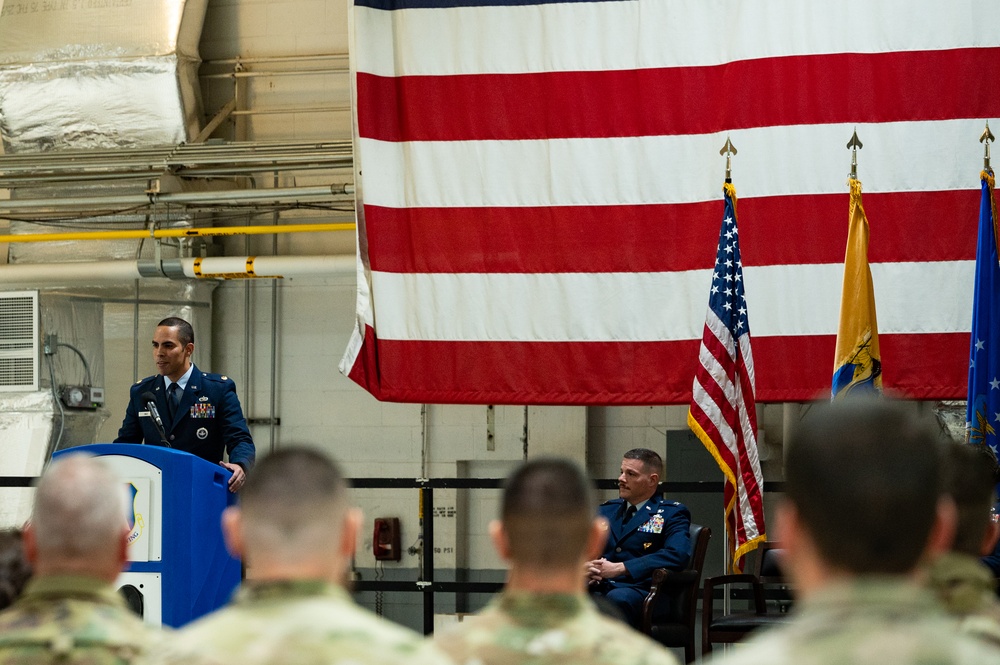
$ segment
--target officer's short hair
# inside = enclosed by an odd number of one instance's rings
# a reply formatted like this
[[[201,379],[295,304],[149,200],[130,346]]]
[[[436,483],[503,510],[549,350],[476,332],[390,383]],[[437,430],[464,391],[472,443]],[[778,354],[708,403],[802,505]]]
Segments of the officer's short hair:
[[[178,339],[183,347],[190,343],[194,343],[194,333],[193,328],[190,323],[183,319],[178,317],[169,317],[160,321],[156,327],[166,327],[177,328]]]
[[[990,510],[996,499],[993,471],[996,461],[991,450],[986,445],[969,445],[955,442],[946,446],[947,452],[945,480],[943,491],[952,497],[958,510],[958,523],[952,550],[978,557],[990,518]]]
[[[330,538],[339,536],[339,529],[347,504],[347,483],[337,464],[327,455],[319,450],[303,447],[287,447],[265,456],[254,468],[240,494],[240,505],[243,516],[244,532],[249,543],[295,551],[316,545],[318,541],[327,542]]]
[[[628,451],[623,455],[623,459],[633,459],[641,461],[647,473],[651,474],[655,472],[662,481],[663,473],[664,466],[663,461],[660,455],[654,451],[643,448],[636,448]]]
[[[516,563],[543,568],[558,568],[576,564],[584,551],[594,516],[595,501],[592,483],[577,464],[566,459],[556,458],[539,458],[526,463],[512,473],[506,480],[501,505],[501,519],[508,537],[512,559]]]
[[[77,453],[64,456],[51,462],[39,480],[34,498],[31,522],[40,557],[45,556],[76,559],[86,559],[109,552],[108,547],[117,547],[125,528],[125,484],[100,459],[90,455]]]
[[[932,418],[920,416],[901,404],[883,399],[853,399],[813,406],[791,434],[786,450],[786,498],[795,506],[801,523],[817,546],[821,556],[829,566],[855,573],[903,574],[913,570],[924,551],[935,519],[942,479],[941,464],[943,447],[939,428]]]

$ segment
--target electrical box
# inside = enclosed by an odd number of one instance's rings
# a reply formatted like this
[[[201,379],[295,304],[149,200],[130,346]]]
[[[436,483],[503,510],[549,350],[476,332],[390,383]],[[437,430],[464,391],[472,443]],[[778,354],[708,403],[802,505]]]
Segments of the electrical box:
[[[374,519],[374,530],[372,543],[374,559],[385,561],[401,561],[400,532],[400,526],[399,519],[395,517],[383,517]]]
[[[83,386],[68,385],[60,387],[59,393],[62,401],[67,407],[72,408],[95,409],[104,405],[104,389],[90,386]]]

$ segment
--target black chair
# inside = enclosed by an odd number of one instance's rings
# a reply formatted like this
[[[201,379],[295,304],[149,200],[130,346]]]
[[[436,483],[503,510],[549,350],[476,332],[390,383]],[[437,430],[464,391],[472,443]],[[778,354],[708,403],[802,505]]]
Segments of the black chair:
[[[686,664],[695,661],[695,642],[698,593],[711,531],[709,527],[691,523],[690,528],[692,551],[688,566],[684,571],[672,571],[665,569],[658,569],[653,572],[651,589],[643,603],[640,627],[642,631],[666,647],[684,648]]]
[[[729,574],[705,579],[703,594],[702,639],[702,657],[712,652],[712,643],[732,643],[740,641],[753,631],[759,628],[776,625],[787,619],[792,600],[791,590],[780,568],[781,549],[777,543],[765,542],[758,545],[753,574]],[[715,615],[714,589],[726,584],[745,585],[752,589],[753,611]],[[768,611],[767,601],[769,597],[778,604],[777,611]]]

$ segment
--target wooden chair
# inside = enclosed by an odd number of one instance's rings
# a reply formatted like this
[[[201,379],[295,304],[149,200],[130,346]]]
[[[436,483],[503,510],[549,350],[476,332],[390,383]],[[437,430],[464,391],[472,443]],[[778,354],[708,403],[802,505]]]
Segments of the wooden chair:
[[[773,542],[764,542],[758,546],[753,574],[729,574],[705,579],[703,594],[702,639],[702,658],[712,652],[712,643],[733,643],[739,641],[756,629],[778,624],[788,617],[787,611],[792,602],[790,589],[780,567],[781,550],[778,544]],[[747,585],[752,589],[753,611],[715,615],[714,589],[727,584]],[[778,597],[779,612],[768,612],[766,591]]]
[[[688,566],[684,571],[672,571],[665,569],[658,569],[653,572],[651,589],[643,603],[640,627],[642,631],[666,647],[684,648],[686,662],[691,664],[695,660],[696,628],[698,593],[711,531],[709,527],[691,523],[690,530],[692,552]]]

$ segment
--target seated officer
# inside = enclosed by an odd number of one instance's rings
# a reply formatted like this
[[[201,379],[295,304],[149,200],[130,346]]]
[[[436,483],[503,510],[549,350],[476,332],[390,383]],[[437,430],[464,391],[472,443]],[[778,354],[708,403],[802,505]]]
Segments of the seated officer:
[[[500,556],[511,565],[504,591],[478,615],[435,636],[436,643],[460,665],[538,665],[557,664],[590,665],[670,665],[677,663],[671,654],[658,644],[622,624],[599,613],[584,590],[585,583],[579,571],[586,560],[601,551],[608,532],[606,520],[594,517],[592,485],[576,464],[563,459],[541,458],[528,462],[512,474],[505,484],[501,508],[501,519],[490,524],[490,535]]]
[[[782,567],[792,582],[797,600],[793,616],[779,627],[753,635],[730,655],[711,661],[735,665],[788,665],[804,663],[871,665],[961,664],[972,665],[1000,664],[1000,650],[956,631],[956,622],[945,614],[931,593],[919,585],[920,564],[945,550],[954,532],[956,513],[953,501],[940,495],[943,453],[937,423],[889,400],[850,400],[813,406],[786,442],[785,495],[776,512],[776,531],[784,551]]]
[[[1000,603],[995,595],[996,581],[991,570],[978,559],[982,554],[992,552],[1000,534],[1000,526],[992,520],[990,510],[995,500],[994,457],[989,447],[954,443],[948,446],[947,474],[944,490],[954,501],[958,511],[958,519],[955,537],[950,551],[937,558],[930,566],[928,583],[950,614],[961,618],[961,630],[979,637],[1000,648]]]
[[[160,635],[129,610],[113,585],[126,560],[128,530],[124,518],[126,502],[124,484],[96,458],[82,455],[69,455],[51,463],[44,473],[36,489],[31,518],[23,533],[25,555],[33,568],[33,575],[20,597],[0,615],[0,665],[39,665],[53,663],[70,665],[145,664],[150,654],[157,652]]]
[[[690,558],[690,514],[687,508],[678,502],[664,500],[655,496],[663,471],[663,461],[655,451],[639,448],[625,452],[618,481],[620,498],[606,502],[599,507],[598,513],[609,522],[609,537],[600,558],[588,562],[587,569],[591,592],[602,595],[618,608],[631,625],[638,626],[643,600],[650,589],[652,573],[655,569],[684,570]]]

